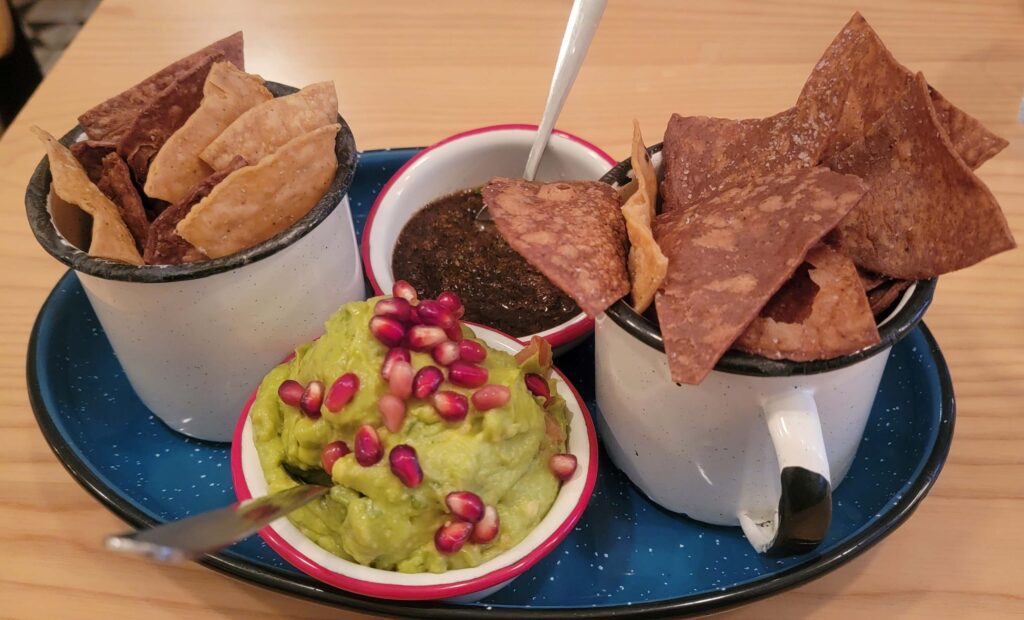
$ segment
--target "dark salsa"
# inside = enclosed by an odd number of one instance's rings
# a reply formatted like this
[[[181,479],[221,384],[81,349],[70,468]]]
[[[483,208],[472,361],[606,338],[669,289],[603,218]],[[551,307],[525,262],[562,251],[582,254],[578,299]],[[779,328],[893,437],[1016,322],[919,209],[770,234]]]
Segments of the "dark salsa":
[[[400,233],[393,255],[392,268],[395,278],[409,281],[426,298],[433,298],[446,289],[457,292],[466,308],[464,319],[493,327],[515,336],[524,336],[557,326],[581,312],[578,306],[510,247],[493,224],[476,221],[476,214],[484,206],[479,187],[457,192],[431,202],[414,215]]]

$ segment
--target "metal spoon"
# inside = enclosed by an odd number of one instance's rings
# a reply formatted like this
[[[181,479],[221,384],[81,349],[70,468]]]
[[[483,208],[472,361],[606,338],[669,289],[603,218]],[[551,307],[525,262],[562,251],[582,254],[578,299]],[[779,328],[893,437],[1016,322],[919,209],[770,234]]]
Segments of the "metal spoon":
[[[562,40],[541,122],[529,154],[523,177],[530,182],[535,178],[539,165],[555,124],[582,65],[608,0],[575,0],[573,4]],[[488,222],[492,220],[485,204],[476,215],[477,221]]]
[[[195,559],[249,536],[271,522],[320,497],[330,489],[316,485],[300,485],[258,498],[237,503],[184,519],[143,530],[108,536],[105,540],[105,547],[109,550],[142,556],[162,562],[176,563]]]

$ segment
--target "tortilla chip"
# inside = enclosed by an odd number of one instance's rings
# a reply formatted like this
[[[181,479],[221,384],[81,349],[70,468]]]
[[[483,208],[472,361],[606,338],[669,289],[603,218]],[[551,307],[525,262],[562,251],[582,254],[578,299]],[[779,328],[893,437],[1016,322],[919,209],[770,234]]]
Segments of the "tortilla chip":
[[[102,162],[104,157],[116,151],[116,143],[96,140],[83,140],[72,144],[69,149],[82,166],[91,181],[96,184],[102,175],[104,167]]]
[[[661,187],[664,198],[664,210],[669,211],[699,203],[724,190],[748,184],[763,176],[788,172],[817,164],[824,145],[825,132],[818,132],[815,126],[798,127],[796,110],[791,109],[767,118],[738,120],[704,117],[684,117],[674,114],[670,120],[664,138],[663,160],[664,176]]]
[[[879,316],[891,307],[892,305],[912,283],[911,281],[891,279],[867,292],[867,298],[872,312],[875,316]]]
[[[46,144],[50,170],[52,177],[52,190],[64,201],[75,205],[92,217],[91,241],[87,250],[90,255],[137,265],[141,265],[142,261],[131,234],[119,215],[117,207],[90,181],[85,171],[71,152],[51,135],[37,127],[32,127],[32,131]]]
[[[192,68],[180,74],[175,81],[140,109],[137,116],[118,142],[118,153],[122,156],[133,172],[137,181],[143,186],[146,182],[150,163],[170,136],[177,131],[198,108],[202,99],[203,86],[210,70],[214,64],[225,59],[223,52],[214,52],[201,57]]]
[[[243,113],[203,150],[200,157],[214,169],[225,168],[236,155],[241,155],[252,164],[256,164],[288,141],[320,127],[337,123],[337,97],[333,81],[327,81],[308,86],[293,94],[272,99],[255,106]]]
[[[772,359],[786,359],[800,362],[834,358],[855,352],[880,341],[874,318],[855,266],[850,259],[823,244],[818,244],[807,253],[804,264],[774,296],[733,344],[734,348]]]
[[[857,207],[840,223],[832,237],[834,244],[860,267],[895,278],[910,280],[929,278],[969,266],[994,254],[1016,247],[1004,215],[992,194],[955,153],[949,139],[939,126],[924,77],[919,73],[896,104],[874,124],[867,135],[827,163],[836,171],[861,176],[871,189]]]
[[[232,173],[214,188],[208,196],[196,204],[176,228],[179,235],[210,257],[217,258],[228,255],[266,240],[289,227],[310,211],[329,187],[337,168],[335,137],[340,128],[338,124],[324,126],[295,138],[282,146],[257,164],[244,167]]]
[[[773,295],[800,265],[809,249],[852,209],[867,189],[859,179],[817,167],[764,177],[755,183],[721,192],[704,203],[664,213],[655,219],[654,236],[669,259],[669,272],[662,290],[656,296],[656,305],[673,381],[694,384],[699,383]]]
[[[140,253],[146,246],[150,224],[138,192],[131,179],[131,175],[127,166],[117,153],[110,152],[102,160],[103,169],[100,177],[96,184],[99,189],[115,204],[122,219],[130,231]]]
[[[147,264],[179,264],[204,260],[208,257],[179,235],[176,229],[177,224],[186,217],[193,207],[210,194],[217,185],[233,172],[247,164],[243,158],[237,156],[230,165],[224,169],[212,173],[195,186],[191,190],[182,200],[166,209],[153,221],[143,257]]]
[[[146,107],[181,76],[190,72],[198,64],[211,54],[222,54],[224,59],[231,62],[240,69],[244,69],[243,44],[243,34],[239,31],[200,50],[168,66],[120,94],[101,103],[79,116],[78,121],[91,139],[117,142],[125,135],[141,109]]]
[[[797,103],[798,123],[816,123],[833,129],[825,155],[831,158],[859,140],[881,116],[895,104],[914,77],[913,73],[897,61],[875,32],[859,13],[855,13],[823,54],[804,86]],[[942,129],[953,141],[956,151],[969,167],[975,168],[1007,146],[1008,142],[991,133],[978,121],[949,103],[936,90],[932,94]]]
[[[173,133],[152,160],[145,185],[146,194],[175,204],[185,198],[194,187],[213,172],[212,168],[199,158],[199,154],[241,114],[256,105],[274,97],[264,86],[261,77],[242,72],[229,62],[218,62],[212,66],[203,87],[203,98],[199,107],[178,130]]]
[[[862,269],[859,266],[857,269],[859,277],[865,291],[869,291],[890,280],[886,276]]]
[[[656,292],[665,278],[668,261],[655,241],[652,232],[652,223],[655,213],[657,194],[657,176],[642,138],[638,122],[634,120],[634,129],[632,153],[632,166],[637,184],[637,191],[631,195],[622,208],[630,244],[628,256],[628,269],[632,286],[633,308],[639,313],[643,313],[652,303]]]
[[[630,291],[630,285],[626,265],[626,229],[619,207],[618,193],[609,185],[600,182],[584,181],[544,183],[497,177],[487,183],[482,190],[484,200],[499,231],[511,247],[553,283],[575,301],[587,315],[594,317]]]

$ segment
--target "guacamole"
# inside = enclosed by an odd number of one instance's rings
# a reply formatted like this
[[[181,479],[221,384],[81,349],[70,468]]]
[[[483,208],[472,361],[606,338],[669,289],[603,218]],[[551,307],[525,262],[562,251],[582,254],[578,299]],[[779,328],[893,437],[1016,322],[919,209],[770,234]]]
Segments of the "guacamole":
[[[487,370],[487,383],[508,386],[511,398],[500,407],[481,412],[471,405],[463,421],[442,420],[430,399],[406,398],[406,413],[397,432],[389,432],[378,406],[378,399],[390,390],[380,371],[389,348],[376,339],[368,327],[377,299],[343,305],[325,324],[326,332],[320,339],[297,348],[294,358],[273,369],[263,380],[250,412],[255,443],[270,493],[307,481],[332,485],[325,497],[288,515],[292,523],[318,545],[340,557],[376,568],[406,572],[435,572],[475,566],[516,545],[545,516],[559,491],[560,481],[548,466],[552,456],[565,450],[568,411],[562,398],[535,396],[523,381],[528,372],[547,376],[537,355],[519,365],[513,356],[488,348],[486,358],[478,364]],[[454,553],[443,553],[435,546],[435,533],[454,519],[444,500],[450,492],[474,492],[487,505],[495,508],[501,523],[497,536],[482,545],[469,541]],[[316,380],[328,386],[345,373],[356,373],[360,385],[351,400],[336,413],[323,406],[318,418],[284,402],[277,392],[283,381],[293,380],[305,386]],[[360,465],[353,452],[336,459],[329,473],[323,470],[321,455],[325,445],[340,440],[353,447],[355,433],[363,424],[373,426],[382,445],[384,458],[370,466]],[[388,453],[400,443],[413,447],[422,471],[422,482],[410,488],[389,468]],[[440,366],[428,352],[411,352],[411,367]],[[441,388],[471,397],[476,390],[455,386],[446,380]],[[472,335],[463,327],[465,338]]]

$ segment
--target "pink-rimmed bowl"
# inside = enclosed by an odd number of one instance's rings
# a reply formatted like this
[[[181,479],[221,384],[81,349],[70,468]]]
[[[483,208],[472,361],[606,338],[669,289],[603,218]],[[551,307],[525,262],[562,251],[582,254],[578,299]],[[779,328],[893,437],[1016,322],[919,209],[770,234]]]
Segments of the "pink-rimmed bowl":
[[[426,573],[406,574],[367,567],[338,557],[318,546],[284,517],[259,531],[260,537],[285,560],[301,571],[327,584],[357,594],[395,600],[422,600],[447,599],[456,602],[473,602],[496,592],[552,551],[572,530],[584,511],[593,491],[597,475],[597,440],[593,422],[583,399],[557,368],[554,372],[558,392],[565,400],[570,412],[568,451],[577,457],[578,467],[573,477],[563,484],[551,508],[538,525],[516,546],[474,568],[451,570],[441,574]],[[240,501],[267,494],[267,485],[256,451],[249,412],[256,395],[255,389],[244,407],[235,430],[231,451],[231,472],[236,494]],[[491,328],[468,324],[477,336],[493,348],[513,354],[524,346],[521,341]]]
[[[414,214],[433,200],[460,190],[482,185],[495,176],[521,177],[537,126],[525,124],[505,124],[474,129],[451,136],[421,151],[400,168],[383,187],[369,212],[364,228],[361,247],[364,269],[376,294],[390,294],[395,280],[392,269],[392,254],[398,238],[405,225]],[[536,177],[540,181],[567,180],[598,180],[616,162],[606,153],[588,141],[560,130],[554,130]],[[560,353],[570,348],[594,330],[594,321],[581,313],[563,323],[535,334],[546,339]],[[518,336],[527,340],[532,334]]]

